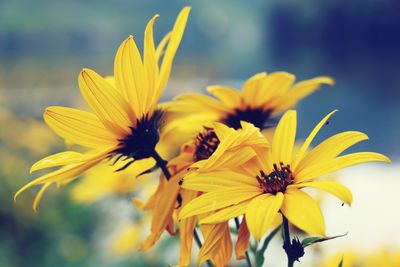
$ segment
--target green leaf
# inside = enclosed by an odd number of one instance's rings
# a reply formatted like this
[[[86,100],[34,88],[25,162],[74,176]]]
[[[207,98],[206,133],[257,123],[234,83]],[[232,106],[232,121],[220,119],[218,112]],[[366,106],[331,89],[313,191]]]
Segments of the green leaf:
[[[343,256],[341,260],[339,263],[338,267],[343,267]]]
[[[262,247],[257,251],[256,250],[255,256],[256,262],[256,266],[259,267],[263,266],[265,259],[264,254],[269,244],[274,237],[281,228],[280,224],[279,226],[274,229],[264,240]]]
[[[304,239],[301,243],[304,248],[308,246],[313,244],[330,240],[345,236],[348,234],[346,233],[342,235],[338,235],[330,237],[322,237],[324,238],[318,237],[309,237]]]

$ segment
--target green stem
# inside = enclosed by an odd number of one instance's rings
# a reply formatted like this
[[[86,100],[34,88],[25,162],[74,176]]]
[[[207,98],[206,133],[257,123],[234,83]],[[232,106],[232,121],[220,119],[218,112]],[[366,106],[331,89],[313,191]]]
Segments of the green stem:
[[[288,261],[288,267],[293,267],[294,265],[294,260],[290,252],[291,244],[290,236],[289,225],[287,218],[282,214],[283,223],[282,224],[282,229],[284,241],[284,243],[283,247],[287,255]]]
[[[248,267],[252,267],[251,261],[249,255],[248,251],[246,251],[245,254],[246,260]],[[239,234],[239,229],[240,225],[239,220],[236,216],[234,219],[238,232]]]
[[[171,177],[171,175],[168,169],[168,161],[164,160],[157,152],[155,149],[152,156],[156,162],[157,166],[160,167],[167,181],[169,181]],[[196,229],[194,229],[194,237],[195,241],[199,248],[203,247],[202,246],[202,244]],[[207,265],[210,267],[214,267],[214,266],[210,260],[207,260]]]

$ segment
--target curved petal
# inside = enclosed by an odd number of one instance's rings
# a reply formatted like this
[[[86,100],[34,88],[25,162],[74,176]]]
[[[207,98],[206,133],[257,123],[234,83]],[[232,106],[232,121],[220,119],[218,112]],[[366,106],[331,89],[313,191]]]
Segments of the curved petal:
[[[257,102],[260,90],[263,82],[267,77],[267,73],[263,72],[262,73],[258,73],[249,78],[244,84],[243,86],[242,93],[243,98],[245,101],[246,105],[256,107],[253,105]]]
[[[296,177],[296,182],[299,183],[303,181],[314,179],[323,175],[354,165],[366,162],[382,162],[391,163],[390,159],[384,155],[378,153],[370,152],[357,152],[359,153],[354,153],[328,160],[309,166],[308,166],[299,172]]]
[[[193,168],[199,168],[199,171],[204,172],[209,172],[220,169],[230,169],[243,164],[247,162],[251,159],[257,155],[252,148],[248,147],[243,147],[234,151],[223,151],[222,148],[222,142],[221,142],[216,151],[206,160],[199,161],[190,166]],[[221,149],[218,149],[220,147],[221,145]]]
[[[151,19],[147,25],[145,32],[144,41],[144,71],[145,77],[147,81],[147,90],[141,90],[140,92],[142,96],[144,108],[144,113],[153,105],[152,101],[155,90],[155,87],[158,81],[159,75],[158,61],[156,57],[156,53],[155,48],[153,34],[153,27],[155,20],[160,16],[157,14]]]
[[[241,103],[241,101],[240,94],[233,88],[225,86],[215,85],[213,86],[208,86],[207,89],[208,92],[213,95],[220,100],[223,104],[232,109],[240,107]]]
[[[223,209],[212,214],[211,215],[204,218],[199,221],[200,224],[214,224],[228,221],[229,220],[235,218],[244,214],[247,207],[251,200],[247,200],[235,205],[231,206]]]
[[[294,145],[296,135],[297,113],[293,110],[288,110],[283,116],[278,124],[273,137],[272,144],[272,154],[277,164],[281,162],[285,164],[291,164],[293,147]]]
[[[339,183],[335,181],[313,181],[311,182],[306,182],[289,186],[288,188],[297,188],[310,187],[322,190],[327,192],[337,197],[342,201],[350,206],[352,202],[352,194],[350,190],[346,187]]]
[[[142,245],[141,244],[140,250],[145,251],[152,247],[155,243],[160,237],[163,232],[167,227],[169,223],[172,219],[172,216],[180,189],[178,182],[183,174],[183,172],[179,172],[172,177],[165,185],[156,201],[154,206],[152,210],[152,215],[151,232],[150,236],[146,239]]]
[[[196,228],[197,216],[192,216],[194,217],[187,218],[180,221],[179,223],[180,253],[179,262],[177,266],[189,266],[191,261],[192,247],[194,232],[195,226]],[[193,199],[198,196],[198,192],[190,190],[182,190],[181,193],[183,202],[182,203],[183,206]]]
[[[280,96],[285,96],[290,87],[295,80],[295,75],[285,72],[272,72],[263,80],[258,89],[258,93],[254,104],[257,106],[262,106],[266,109],[272,109],[275,107],[274,102],[280,99]]]
[[[199,173],[195,172],[187,176],[183,179],[182,187],[188,189],[204,192],[208,192],[216,190],[228,189],[232,187],[257,188],[258,186],[258,182],[255,177],[252,177],[235,172],[231,171],[217,171],[211,172]]]
[[[37,212],[38,208],[39,205],[44,193],[47,189],[52,183],[50,182],[46,183],[45,183],[38,192],[34,200],[33,205],[33,207],[32,205],[34,211]]]
[[[247,207],[246,212],[246,218],[248,227],[250,232],[258,242],[262,237],[266,232],[272,225],[276,216],[282,205],[284,198],[283,194],[279,191],[276,195],[266,194],[261,195],[253,199]]]
[[[171,35],[171,31],[164,36],[158,45],[156,49],[155,54],[157,60],[157,64],[158,62],[163,54],[164,54],[165,50],[165,48],[170,39]]]
[[[300,82],[294,85],[286,94],[279,98],[272,104],[274,107],[274,114],[278,114],[283,111],[296,105],[298,101],[304,98],[317,90],[323,84],[329,85],[333,85],[334,83],[333,79],[325,76],[320,76],[322,77],[318,77]]]
[[[216,266],[227,266],[227,265],[230,260],[232,256],[232,243],[229,226],[224,229],[225,232],[220,242],[217,252],[212,258],[212,262],[214,262]]]
[[[222,248],[223,244],[225,240],[225,235],[230,236],[228,224],[226,223],[222,223],[218,224],[208,225],[203,225],[200,227],[202,231],[204,238],[204,243],[199,252],[198,261],[199,266],[204,262],[209,259],[214,258]],[[232,245],[230,241],[230,246]]]
[[[59,184],[65,181],[70,181],[83,173],[87,170],[94,166],[107,157],[109,152],[112,150],[108,149],[95,153],[90,153],[91,156],[88,156],[86,161],[82,163],[75,164],[71,164],[63,167],[57,170],[44,175],[30,182],[17,191],[14,196],[14,201],[16,201],[17,197],[22,193],[31,187],[43,184],[47,185],[46,188],[49,186],[48,184],[55,183]],[[39,205],[37,200],[35,206]],[[40,195],[44,193],[40,191]]]
[[[357,143],[368,139],[368,136],[361,132],[353,131],[348,131],[337,134],[325,140],[314,148],[301,159],[297,167],[294,171],[295,176],[305,168],[307,168],[312,165],[334,158],[347,149]]]
[[[64,107],[53,106],[46,108],[44,115],[44,119],[48,126],[56,133],[63,138],[73,143],[87,147],[94,148],[116,145],[118,137],[112,132],[108,131],[94,114],[76,109]]]
[[[236,259],[239,260],[245,259],[245,252],[248,250],[250,238],[250,233],[247,226],[246,218],[244,216],[238,230],[238,238],[236,242],[235,251],[236,255]]]
[[[292,167],[295,170],[298,163],[303,157],[304,155],[307,151],[310,145],[317,134],[320,130],[326,123],[332,115],[338,111],[337,109],[331,112],[320,121],[315,127],[306,139],[305,141],[302,145],[299,151],[296,155],[295,161],[293,162]]]
[[[292,188],[288,188],[284,194],[284,199],[281,211],[288,220],[296,226],[306,232],[310,234],[314,234],[320,236],[325,236],[325,225],[323,216],[320,208],[317,202],[311,197],[306,193],[298,189]]]
[[[39,170],[68,164],[78,163],[83,162],[84,158],[83,154],[77,152],[71,151],[65,151],[63,152],[57,153],[44,158],[40,160],[33,164],[30,170],[31,175],[35,171]]]
[[[161,95],[163,90],[168,82],[172,66],[172,63],[177,50],[181,41],[190,11],[190,7],[184,7],[178,16],[171,32],[171,36],[161,65],[160,73],[160,77],[156,92],[155,97],[152,101],[156,102]]]
[[[192,216],[224,208],[233,205],[237,204],[246,200],[255,197],[261,193],[256,189],[250,188],[232,187],[232,188],[220,190],[216,190],[202,195],[195,199],[183,207],[179,214],[179,219],[183,219]]]
[[[129,128],[132,124],[134,119],[132,110],[125,99],[123,97],[114,87],[102,77],[95,72],[89,69],[83,69],[80,74],[78,80],[79,85],[82,96],[90,107],[96,114],[106,127],[117,134],[120,135],[129,133]],[[115,78],[118,85],[118,76],[116,74]]]

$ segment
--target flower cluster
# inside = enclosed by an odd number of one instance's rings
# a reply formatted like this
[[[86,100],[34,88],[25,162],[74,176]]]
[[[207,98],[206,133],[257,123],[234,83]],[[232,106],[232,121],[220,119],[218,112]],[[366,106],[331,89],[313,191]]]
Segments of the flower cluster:
[[[193,239],[199,244],[198,264],[206,262],[211,266],[225,266],[231,260],[234,249],[238,260],[246,259],[249,266],[254,259],[259,266],[260,257],[251,258],[250,251],[263,255],[264,251],[250,246],[252,238],[259,242],[270,239],[282,228],[283,244],[290,266],[304,254],[304,248],[313,243],[327,240],[324,219],[318,202],[302,189],[315,188],[336,196],[341,202],[351,205],[352,197],[350,190],[338,182],[319,178],[348,166],[371,161],[391,162],[385,155],[372,152],[342,153],[347,149],[368,138],[364,133],[353,131],[338,133],[312,147],[313,140],[336,111],[332,111],[321,120],[302,143],[296,142],[297,114],[294,108],[299,101],[314,92],[323,85],[334,85],[330,77],[322,76],[295,83],[295,76],[287,72],[258,73],[247,80],[241,90],[222,85],[211,86],[206,89],[210,95],[196,94],[181,95],[166,103],[157,103],[168,82],[174,57],[181,41],[190,10],[186,6],[179,14],[171,31],[155,46],[153,38],[153,27],[158,15],[150,20],[145,29],[143,55],[139,50],[132,36],[123,41],[116,54],[114,65],[114,76],[106,78],[89,69],[82,70],[78,78],[80,91],[91,112],[65,107],[48,107],[44,113],[44,120],[52,130],[70,144],[76,144],[87,149],[81,152],[69,150],[49,156],[33,164],[31,172],[51,168],[58,168],[28,183],[17,192],[16,197],[32,186],[41,186],[32,206],[36,210],[45,190],[53,184],[60,186],[68,184],[97,165],[102,165],[102,175],[107,175],[104,183],[97,180],[98,172],[72,191],[75,198],[85,200],[115,193],[130,193],[143,188],[147,181],[135,182],[143,175],[161,169],[161,174],[155,190],[145,202],[136,197],[132,199],[138,210],[148,210],[151,215],[150,233],[140,247],[142,251],[150,249],[160,238],[163,233],[179,234],[180,244],[179,266],[190,265]],[[290,239],[290,226],[314,237],[300,241],[297,237]],[[180,140],[180,149],[171,145],[171,138]],[[237,231],[231,230],[230,221],[237,223]],[[113,172],[126,174],[117,179]]]

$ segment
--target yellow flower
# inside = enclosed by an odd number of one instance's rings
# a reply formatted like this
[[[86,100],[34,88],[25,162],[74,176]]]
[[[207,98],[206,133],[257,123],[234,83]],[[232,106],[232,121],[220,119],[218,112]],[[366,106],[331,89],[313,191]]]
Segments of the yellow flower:
[[[344,202],[350,205],[352,201],[352,194],[347,188],[335,181],[315,181],[319,177],[349,166],[365,162],[377,161],[390,162],[388,158],[381,154],[370,152],[363,152],[340,155],[346,149],[361,141],[369,139],[364,133],[352,131],[339,133],[327,139],[307,152],[309,146],[317,133],[335,111],[332,112],[319,122],[305,141],[296,155],[292,153],[295,141],[297,117],[296,111],[292,110],[286,112],[278,124],[272,140],[271,149],[256,149],[257,156],[245,164],[233,170],[226,169],[224,165],[219,162],[208,162],[208,171],[195,172],[185,177],[183,181],[183,188],[202,191],[206,193],[192,201],[183,208],[179,215],[180,219],[213,211],[218,212],[201,220],[200,223],[206,224],[223,222],[243,214],[245,215],[250,232],[259,241],[280,212],[294,225],[306,232],[321,236],[325,236],[325,226],[323,217],[318,203],[301,189],[305,187],[310,187],[320,189],[334,195]],[[213,165],[219,165],[219,170],[209,168]],[[237,151],[235,156],[240,157],[243,151]]]
[[[203,126],[209,126],[213,122],[221,122],[231,127],[236,129],[240,127],[240,121],[244,121],[249,122],[261,129],[269,128],[275,126],[275,120],[278,115],[288,109],[296,105],[298,101],[317,90],[323,84],[333,85],[333,80],[329,77],[322,76],[300,82],[293,85],[295,81],[295,75],[285,72],[274,72],[269,74],[265,73],[259,73],[250,78],[245,82],[241,91],[235,89],[230,87],[217,85],[206,88],[215,98],[199,94],[188,94],[179,96],[173,101],[165,104],[168,111],[172,114],[171,119],[163,130],[163,135],[176,134],[177,131],[188,136],[192,136],[199,132]]]
[[[136,160],[152,157],[156,157],[155,147],[159,140],[159,127],[162,117],[162,111],[156,108],[158,101],[168,81],[174,57],[183,35],[190,9],[186,6],[180,13],[170,34],[165,37],[156,49],[154,45],[153,34],[153,25],[158,15],[154,16],[147,25],[144,36],[144,53],[143,60],[132,36],[128,37],[120,46],[115,57],[114,70],[115,86],[92,70],[84,69],[79,75],[78,81],[81,93],[83,97],[93,112],[88,112],[76,109],[64,107],[48,107],[44,114],[44,119],[52,130],[69,142],[90,148],[89,152],[84,154],[72,151],[67,151],[52,155],[41,160],[32,166],[31,172],[51,167],[64,166],[59,169],[34,180],[23,187],[16,193],[15,197],[30,187],[37,185],[43,185],[36,198],[34,204],[35,209],[45,189],[53,183],[60,185],[67,183],[105,159],[127,160],[125,165],[119,169],[125,169]],[[162,62],[159,67],[159,61],[162,55]]]
[[[352,267],[363,266],[365,265],[360,265],[361,261],[360,262],[361,259],[360,255],[353,251],[348,251],[344,252],[338,253],[324,260],[323,262],[318,264],[317,266],[322,267],[338,267],[340,262],[342,261],[342,266],[345,267]],[[381,265],[377,265],[375,266],[379,266]]]
[[[153,246],[165,230],[174,233],[173,224],[174,212],[179,210],[201,193],[196,190],[189,190],[181,189],[179,185],[181,179],[193,168],[200,166],[204,169],[208,167],[207,162],[209,158],[214,162],[224,163],[222,160],[229,159],[230,163],[240,165],[255,156],[255,152],[248,147],[255,146],[265,148],[269,146],[268,142],[252,124],[244,124],[242,129],[236,130],[227,127],[221,124],[216,123],[213,128],[206,128],[192,141],[183,146],[180,155],[170,161],[168,166],[172,176],[168,182],[161,176],[159,186],[157,190],[147,203],[142,203],[136,200],[137,208],[150,209],[152,212],[152,218],[151,233],[141,247],[141,250],[146,250]],[[199,252],[198,261],[199,265],[210,258],[216,266],[225,266],[231,257],[232,243],[227,222],[202,226],[201,229],[205,240],[203,245]],[[194,231],[197,219],[195,216],[190,218],[184,219],[179,222],[179,230],[181,245],[180,259],[178,266],[185,266],[189,265]],[[239,242],[236,249],[238,258],[242,258],[247,247],[243,246],[243,242]],[[243,223],[241,233],[246,234],[246,227]],[[247,148],[243,148],[240,155],[237,154],[238,148],[248,146]],[[214,164],[211,168],[219,167]]]
[[[85,203],[91,203],[109,196],[134,194],[138,192],[146,191],[150,192],[154,189],[151,175],[143,175],[139,177],[137,176],[144,170],[150,169],[154,164],[154,160],[150,159],[146,159],[135,162],[132,167],[118,172],[115,172],[109,165],[104,163],[94,167],[87,172],[78,183],[74,184],[70,192],[73,199],[78,202]],[[117,168],[121,167],[126,163],[122,162],[117,162],[114,166]]]
[[[383,249],[365,254],[358,252],[353,251],[349,251],[339,252],[325,259],[316,266],[323,267],[337,267],[343,259],[343,267],[396,267],[400,266],[400,253],[398,252],[386,249]]]

